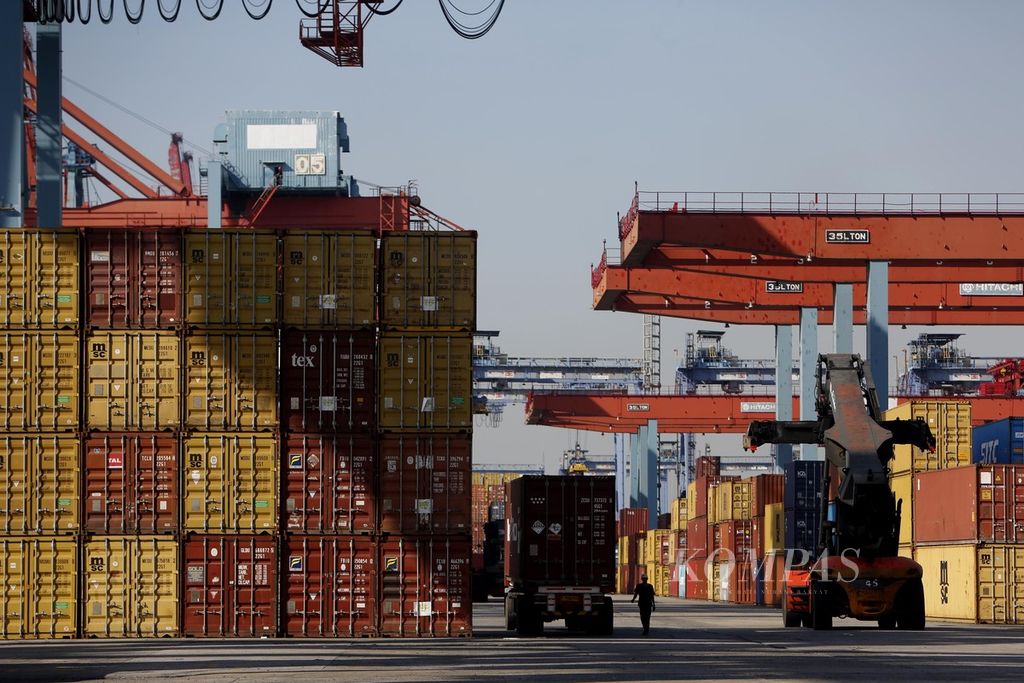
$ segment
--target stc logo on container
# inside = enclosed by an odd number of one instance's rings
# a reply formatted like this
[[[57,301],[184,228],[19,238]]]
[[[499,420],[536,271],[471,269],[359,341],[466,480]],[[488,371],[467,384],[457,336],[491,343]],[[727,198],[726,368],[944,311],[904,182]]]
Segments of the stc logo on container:
[[[996,459],[999,443],[998,439],[990,441],[982,442],[980,446],[981,456],[980,464],[992,464],[996,463]]]

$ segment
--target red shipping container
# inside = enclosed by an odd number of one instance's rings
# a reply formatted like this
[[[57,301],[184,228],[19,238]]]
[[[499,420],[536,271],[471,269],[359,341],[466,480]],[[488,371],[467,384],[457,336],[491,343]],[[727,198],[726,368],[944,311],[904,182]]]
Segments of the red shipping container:
[[[771,553],[764,558],[763,583],[764,605],[775,607],[781,607],[782,601],[782,588],[787,554],[783,551]]]
[[[378,632],[384,636],[422,637],[437,636],[470,636],[472,632],[472,613],[469,539],[459,536],[438,536],[426,537],[392,536],[378,543],[380,582]]]
[[[764,546],[764,516],[759,516],[750,520],[751,524],[751,541],[754,557],[758,559],[763,558],[765,553]]]
[[[720,461],[718,457],[700,456],[695,460],[695,472],[697,478],[704,477],[715,477],[720,475]]]
[[[377,582],[376,545],[368,536],[328,536],[294,535],[289,537],[285,545],[286,573],[284,584],[285,633],[290,636],[313,637],[350,637],[375,635],[377,619]]]
[[[379,438],[380,473],[379,477],[381,530],[388,533],[469,533],[471,529],[471,436],[462,434],[387,434]]]
[[[728,584],[728,601],[739,604],[753,605],[756,601],[756,587],[753,567],[749,561],[744,560],[722,564],[722,571],[726,571],[727,566],[729,571]]]
[[[85,504],[83,526],[87,531],[106,534],[156,534],[177,532],[179,521],[179,503],[178,440],[163,433],[96,433],[85,439]]]
[[[659,514],[657,520],[657,528],[665,530],[669,529],[671,525],[671,513]]]
[[[743,561],[748,559],[753,548],[752,520],[748,520],[723,522],[715,526],[715,548],[718,552],[715,559],[723,561],[732,557],[736,557]]]
[[[1024,543],[1024,465],[973,465],[958,468],[921,472],[914,476],[914,538],[916,543]]]
[[[148,329],[173,327],[181,321],[182,278],[180,232],[173,230],[128,229],[124,230],[87,230],[84,237],[86,252],[85,276],[88,296],[86,317],[90,326],[109,329],[144,328]]]
[[[686,595],[688,599],[708,599],[707,572],[707,559],[691,559],[686,564]]]
[[[509,508],[505,558],[506,576],[515,584],[596,586],[603,592],[614,592],[616,539],[614,535],[615,481],[612,476],[540,476],[532,475],[519,478],[509,484]]]
[[[372,533],[376,531],[377,515],[375,494],[376,464],[374,443],[371,435],[290,434],[282,439],[286,449],[286,469],[284,473],[286,527],[289,532],[306,533]]]
[[[649,518],[647,508],[624,508],[620,510],[618,528],[617,530],[618,536],[634,535],[642,532],[646,532]]]
[[[762,474],[752,478],[752,517],[763,517],[765,505],[783,502],[785,489],[785,476],[781,474]]]
[[[277,539],[269,536],[237,535],[192,535],[183,544],[184,581],[183,608],[183,633],[187,636],[216,637],[251,637],[274,636],[277,632],[278,584],[278,564]]]
[[[686,534],[687,540],[687,553],[692,558],[706,558],[711,551],[711,547],[709,543],[709,531],[706,517],[702,516],[688,521]]]
[[[342,432],[365,431],[373,428],[376,405],[375,384],[375,334],[373,330],[333,331],[288,330],[281,332],[281,417],[286,430],[300,432]]]

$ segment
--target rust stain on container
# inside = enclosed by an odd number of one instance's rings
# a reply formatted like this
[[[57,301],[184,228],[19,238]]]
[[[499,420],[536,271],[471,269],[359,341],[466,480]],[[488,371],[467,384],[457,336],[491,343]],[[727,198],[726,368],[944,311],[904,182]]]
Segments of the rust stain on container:
[[[91,333],[86,340],[88,423],[89,428],[100,431],[155,431],[175,428],[180,424],[179,407],[179,385],[180,349],[177,335],[170,332],[121,332],[106,331]]]
[[[38,230],[18,228],[0,230],[0,275],[5,295],[0,298],[0,327],[13,328],[74,328],[79,322],[79,243],[77,232],[69,230]]]
[[[283,261],[283,322],[287,326],[320,328],[331,326],[362,327],[372,325],[376,318],[375,286],[376,282],[376,237],[364,232],[287,232],[282,237]]]
[[[281,365],[282,417],[287,429],[298,432],[348,432],[372,429],[374,424],[376,371],[375,360],[376,341],[374,331],[320,331],[292,330],[282,332]]]
[[[182,624],[184,635],[198,637],[256,637],[276,635],[278,608],[278,564],[277,539],[269,536],[234,536],[194,535],[183,541],[184,586],[182,598],[184,604]]]
[[[128,230],[98,230],[85,232],[87,300],[87,319],[90,325],[102,328],[162,328],[175,326],[181,319],[182,276],[180,233],[176,231],[132,229]]]
[[[79,442],[75,435],[54,434],[48,435],[6,434],[0,436],[0,523],[5,534],[75,534],[79,527]]]
[[[271,325],[277,321],[277,239],[275,235],[251,230],[242,232],[215,230],[203,230],[186,232],[184,254],[186,281],[185,321],[193,325],[235,325],[258,326]]]
[[[79,423],[79,391],[80,369],[78,336],[71,332],[2,332],[0,339],[0,429],[7,431],[75,431]]]
[[[185,338],[187,387],[185,399],[185,422],[188,427],[205,430],[268,430],[277,428],[277,397],[276,393],[277,341],[273,332],[223,333],[204,332],[189,335]]]
[[[468,335],[415,335],[394,332],[382,334],[378,359],[380,370],[378,422],[380,428],[386,430],[468,429],[472,427],[472,372],[471,339]]]
[[[386,232],[382,239],[381,250],[383,283],[381,297],[382,324],[390,327],[411,328],[443,328],[474,330],[476,318],[476,252],[477,234],[471,231],[459,232],[392,232]]]
[[[291,535],[285,543],[286,572],[283,595],[285,631],[288,636],[307,637],[350,637],[375,635],[377,618],[377,581],[376,546],[374,540],[364,536],[325,536]]]
[[[74,540],[58,537],[0,537],[0,584],[4,589],[0,601],[0,638],[7,639],[34,638],[47,639],[76,637],[78,621],[78,543]]]
[[[393,434],[381,436],[379,441],[381,529],[385,532],[406,533],[429,532],[438,534],[469,533],[472,527],[470,478],[471,474],[471,438],[467,435]]]
[[[379,634],[386,636],[423,637],[438,636],[469,636],[472,632],[472,616],[470,566],[470,540],[464,536],[435,537],[391,536],[378,544],[380,577]]]
[[[207,533],[271,533],[277,529],[279,472],[277,439],[271,435],[252,433],[196,433],[183,438],[184,506],[183,529]]]
[[[377,509],[375,491],[377,476],[374,440],[370,435],[289,434],[284,440],[286,470],[283,475],[285,479],[285,503],[286,527],[289,532],[304,533],[374,533],[377,529]]]
[[[94,536],[84,544],[85,562],[85,613],[82,632],[88,637],[104,637],[108,638],[173,636],[178,633],[179,597],[178,542],[157,536]]]
[[[160,433],[95,433],[85,439],[85,489],[84,526],[87,530],[100,533],[175,533],[178,527],[180,498],[179,492],[178,441],[176,437]]]

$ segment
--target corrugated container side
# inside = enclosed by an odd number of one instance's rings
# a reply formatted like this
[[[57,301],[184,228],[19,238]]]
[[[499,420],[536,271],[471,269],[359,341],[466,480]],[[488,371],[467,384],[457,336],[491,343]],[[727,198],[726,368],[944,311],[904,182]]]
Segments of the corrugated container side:
[[[303,432],[339,431],[344,432],[371,430],[375,423],[376,338],[373,330],[334,331],[322,330],[289,330],[282,332],[281,349],[281,386],[282,420],[288,430]]]
[[[732,603],[748,605],[753,605],[756,601],[755,570],[753,565],[747,559],[731,563],[724,563],[720,566],[722,571],[726,571],[727,575],[722,577],[722,583],[727,591],[725,599]]]
[[[752,485],[750,481],[736,480],[738,481],[723,482],[717,487],[712,488],[716,502],[716,509],[715,522],[750,519],[752,515]]]
[[[351,637],[376,635],[378,573],[375,541],[366,536],[325,536],[291,535],[285,543],[286,574],[284,578],[284,630],[287,635],[299,637]]]
[[[376,490],[377,470],[376,451],[372,435],[287,434],[282,441],[285,452],[285,497],[283,514],[287,531],[294,533],[341,533],[368,534],[378,530]]]
[[[379,437],[379,478],[381,531],[392,533],[433,533],[444,534],[467,533],[471,532],[471,492],[469,487],[471,468],[471,437],[465,435],[421,434],[392,434]]]
[[[609,592],[613,590],[615,573],[614,559],[615,545],[615,477],[605,476],[574,477],[570,476],[527,476],[510,483],[509,533],[506,539],[506,575],[515,583],[536,583],[542,585],[560,585],[569,584],[598,586]]]
[[[1011,417],[973,427],[972,434],[972,459],[975,464],[1024,464],[1024,417]]]
[[[385,636],[424,637],[438,636],[445,637],[472,635],[472,614],[469,539],[463,536],[435,536],[428,537],[389,536],[378,543],[380,582],[378,632]]]
[[[697,513],[697,486],[696,481],[691,481],[687,486],[687,491],[686,498],[688,502],[686,512],[686,521],[688,522],[698,516]]]
[[[184,635],[196,637],[267,637],[276,635],[278,618],[278,539],[264,535],[258,536],[190,535],[183,543],[184,580],[182,597],[183,607],[182,629]]]
[[[0,297],[0,327],[12,329],[51,328],[75,328],[79,321],[79,238],[76,230],[39,230],[15,228],[0,230],[0,270],[5,296]]]
[[[98,533],[176,533],[179,525],[179,443],[177,437],[159,433],[94,433],[85,439],[84,479],[85,497],[83,528]]]
[[[691,559],[686,564],[686,594],[689,599],[708,599],[707,559]]]
[[[697,478],[704,477],[716,477],[720,475],[720,461],[718,457],[704,456],[700,456],[696,459],[695,466],[695,473]]]
[[[79,339],[74,332],[0,332],[0,431],[75,431],[79,424],[79,395],[80,372]]]
[[[283,323],[288,326],[321,328],[334,326],[361,327],[372,325],[376,318],[375,286],[376,282],[376,237],[372,234],[361,232],[338,232],[312,231],[308,232],[287,232],[282,235],[283,265]]]
[[[119,230],[90,230],[84,233],[87,301],[86,319],[91,326],[102,328],[161,328],[172,327],[181,321],[181,301],[183,293],[180,232],[161,229],[123,229]]]
[[[913,476],[914,518],[914,542],[919,544],[968,542],[979,543],[1024,543],[1024,466],[1000,465],[978,465],[966,467],[920,473]]]
[[[180,348],[178,335],[170,332],[129,332],[95,331],[86,338],[88,428],[99,431],[157,431],[177,428],[180,423]]]
[[[785,476],[784,504],[786,509],[803,508],[812,508],[817,509],[820,504],[822,493],[822,482],[824,475],[825,461],[792,461],[787,466]]]
[[[885,419],[925,419],[936,440],[936,448],[934,454],[909,445],[898,445],[893,448],[895,456],[889,468],[895,473],[941,469],[971,464],[972,433],[971,424],[971,404],[967,401],[912,400],[889,410],[885,414]]]
[[[764,513],[763,537],[764,549],[766,553],[785,549],[785,516],[784,505],[781,501],[767,505],[764,509]]]
[[[916,549],[915,558],[922,566],[925,597],[926,615],[931,618],[978,623],[1013,624],[1024,624],[1024,581],[1019,580],[1024,571],[1024,546],[996,544],[992,545],[956,544],[952,545],[921,546]]]
[[[671,504],[670,521],[670,529],[675,530],[685,530],[688,517],[687,497],[674,499]]]
[[[899,543],[914,543],[915,494],[913,483],[914,476],[909,472],[890,476],[889,483],[895,499],[901,506],[901,513],[899,535]]]
[[[782,591],[786,562],[786,552],[781,550],[769,552],[764,559],[763,584],[764,605],[772,607],[781,607],[782,599]]]
[[[185,321],[191,325],[262,326],[274,324],[277,320],[277,239],[275,235],[251,230],[240,232],[221,230],[201,230],[186,232],[184,261],[187,286],[185,305]]]
[[[751,478],[752,488],[752,495],[751,514],[755,517],[763,515],[766,505],[783,502],[785,495],[785,474],[761,474]]]
[[[86,636],[111,638],[175,636],[179,630],[179,569],[177,540],[156,536],[95,536],[85,542],[85,611],[83,631]]]
[[[42,639],[75,638],[78,626],[78,544],[76,540],[52,537],[0,537],[0,583],[4,588],[0,603],[0,639],[38,638]]]
[[[187,389],[185,399],[186,425],[191,428],[205,430],[270,430],[278,427],[277,402],[277,340],[273,332],[223,333],[203,332],[185,336]]]
[[[383,334],[380,341],[379,362],[380,367],[378,425],[385,430],[470,429],[473,423],[472,406],[472,339],[467,335],[411,335],[393,332]]]
[[[253,433],[195,433],[183,438],[184,506],[183,529],[194,532],[213,533],[272,533],[277,530],[279,473],[278,441],[273,435]]]
[[[2,434],[0,438],[0,527],[5,534],[73,534],[79,530],[80,472],[80,449],[77,437],[63,434],[40,435],[26,434]]]
[[[471,231],[457,232],[425,232],[391,231],[384,234],[381,243],[382,273],[381,307],[383,324],[390,327],[407,328],[427,328],[432,327],[474,330],[476,317],[476,248],[477,234]]]
[[[694,558],[703,558],[707,557],[711,550],[711,546],[709,536],[709,525],[706,517],[698,517],[689,521],[687,527],[687,550],[689,555]]]

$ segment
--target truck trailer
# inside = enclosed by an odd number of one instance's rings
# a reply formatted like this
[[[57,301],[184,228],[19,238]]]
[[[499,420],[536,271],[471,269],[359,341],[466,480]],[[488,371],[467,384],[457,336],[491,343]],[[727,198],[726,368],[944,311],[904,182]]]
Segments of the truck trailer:
[[[505,595],[506,627],[521,636],[542,636],[545,623],[564,619],[568,628],[586,631],[594,635],[613,635],[613,607],[610,595],[614,589],[616,540],[615,533],[615,484],[612,476],[532,476],[520,477],[508,483],[506,522],[505,576],[508,588]]]

